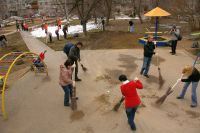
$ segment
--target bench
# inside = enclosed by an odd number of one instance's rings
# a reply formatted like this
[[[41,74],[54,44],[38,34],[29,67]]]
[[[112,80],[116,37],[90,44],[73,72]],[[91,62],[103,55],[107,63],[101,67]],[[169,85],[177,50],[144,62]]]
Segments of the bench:
[[[200,32],[195,32],[197,33],[193,33],[189,35],[193,37],[191,38],[194,40],[200,39]]]

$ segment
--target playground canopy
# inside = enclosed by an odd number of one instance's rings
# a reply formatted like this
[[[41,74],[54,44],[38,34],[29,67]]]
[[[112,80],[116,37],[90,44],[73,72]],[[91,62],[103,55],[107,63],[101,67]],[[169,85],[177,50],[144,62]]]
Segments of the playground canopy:
[[[144,13],[145,16],[154,17],[164,16],[168,16],[171,15],[171,14],[164,10],[159,7],[157,7],[153,9],[145,14]]]
[[[158,26],[158,17],[167,16],[171,15],[171,14],[164,10],[159,7],[157,7],[153,9],[145,14],[143,15],[145,16],[152,17],[156,17],[155,26],[155,40],[157,38]]]

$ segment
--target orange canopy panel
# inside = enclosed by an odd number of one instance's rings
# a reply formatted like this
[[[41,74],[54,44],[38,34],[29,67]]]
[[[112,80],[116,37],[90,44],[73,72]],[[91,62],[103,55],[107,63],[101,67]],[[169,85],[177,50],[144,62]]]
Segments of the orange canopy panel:
[[[150,16],[154,17],[163,16],[167,16],[171,15],[171,14],[164,10],[159,7],[157,7],[153,9],[145,14],[143,15],[147,16],[152,17]]]

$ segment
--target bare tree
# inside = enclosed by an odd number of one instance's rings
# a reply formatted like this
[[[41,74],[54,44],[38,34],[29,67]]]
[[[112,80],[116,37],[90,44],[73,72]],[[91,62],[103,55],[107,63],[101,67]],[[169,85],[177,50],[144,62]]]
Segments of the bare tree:
[[[112,12],[112,4],[113,0],[105,0],[106,6],[106,24],[108,25],[109,24],[109,20]]]
[[[132,5],[134,13],[136,13],[137,14],[139,18],[141,23],[143,23],[143,21],[141,15],[142,1],[143,0],[131,0]]]
[[[89,19],[91,18],[92,12],[99,0],[76,0],[75,4],[76,6],[76,8],[78,12],[79,17],[81,21],[82,27],[83,25],[83,29],[84,35],[87,35],[87,29],[86,25]]]

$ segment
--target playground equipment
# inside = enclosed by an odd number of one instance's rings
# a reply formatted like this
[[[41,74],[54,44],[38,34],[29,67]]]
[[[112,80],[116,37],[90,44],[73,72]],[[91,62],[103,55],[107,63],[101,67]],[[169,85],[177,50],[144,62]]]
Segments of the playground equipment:
[[[154,35],[154,38],[157,43],[156,42],[157,46],[166,46],[168,45],[170,40],[165,37],[161,36],[162,32],[158,32],[158,24],[159,26],[158,22],[159,23],[158,21],[159,17],[167,16],[171,15],[171,14],[164,10],[158,7],[155,8],[143,15],[150,17],[155,17],[155,32],[151,32],[151,31],[146,32],[147,35],[152,34]],[[145,45],[147,41],[147,37],[141,37],[143,38],[139,38],[139,43],[144,45],[144,43]]]
[[[0,60],[0,80],[2,85],[0,85],[1,101],[1,106],[2,114],[4,119],[7,119],[7,115],[5,109],[5,95],[6,83],[9,75],[12,69],[17,62],[21,61],[25,61],[33,63],[32,62],[32,61],[40,56],[35,53],[29,52],[12,52],[7,54],[6,54],[1,57]],[[46,64],[42,61],[42,62],[44,65],[43,71],[38,71],[38,69],[32,64],[31,66],[35,72],[35,74],[38,73],[46,73],[48,76],[48,72]]]

